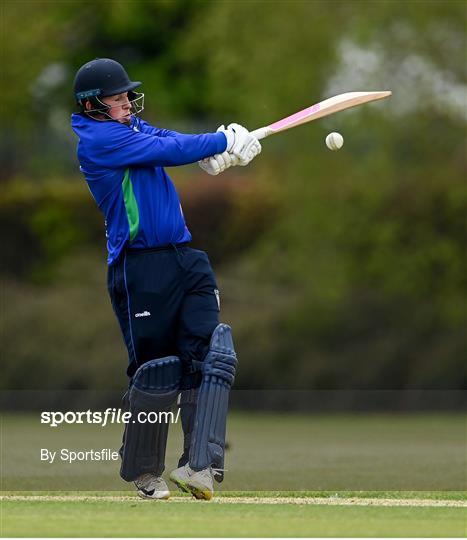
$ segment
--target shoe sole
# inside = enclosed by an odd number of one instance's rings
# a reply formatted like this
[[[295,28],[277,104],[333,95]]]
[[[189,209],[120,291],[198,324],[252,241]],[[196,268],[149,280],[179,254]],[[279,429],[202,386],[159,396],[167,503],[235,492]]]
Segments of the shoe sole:
[[[204,489],[194,485],[191,485],[187,484],[187,486],[190,491],[195,498],[199,500],[211,500],[213,496],[213,493],[209,490]]]
[[[165,492],[163,496],[159,497],[149,496],[138,490],[137,493],[138,496],[143,499],[150,500],[168,500],[170,497],[170,492]]]
[[[189,483],[175,477],[170,476],[169,479],[176,484],[178,488],[182,491],[186,493],[191,493],[196,499],[201,500],[211,500],[213,495],[211,491],[201,488],[198,486],[190,484]]]
[[[169,478],[179,489],[182,492],[186,493],[190,493],[190,491],[187,487],[185,483],[180,479],[175,476],[170,475]]]

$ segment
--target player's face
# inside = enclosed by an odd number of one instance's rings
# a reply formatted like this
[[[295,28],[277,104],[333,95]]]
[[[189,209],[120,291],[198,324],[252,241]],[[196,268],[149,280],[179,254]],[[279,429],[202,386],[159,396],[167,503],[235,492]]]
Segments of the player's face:
[[[128,94],[129,93],[125,92],[120,94],[115,95],[101,98],[104,103],[110,106],[110,108],[107,113],[115,120],[122,123],[129,123],[131,119],[131,104],[128,98]]]

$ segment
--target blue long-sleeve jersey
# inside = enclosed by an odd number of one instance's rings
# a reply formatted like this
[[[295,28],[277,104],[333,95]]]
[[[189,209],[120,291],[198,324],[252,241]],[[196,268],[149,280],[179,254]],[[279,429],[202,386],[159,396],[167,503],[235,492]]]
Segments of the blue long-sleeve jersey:
[[[77,150],[80,167],[98,206],[105,216],[109,265],[115,263],[125,246],[136,248],[148,248],[191,241],[191,235],[186,225],[177,192],[169,176],[163,167],[189,164],[226,150],[227,142],[224,133],[211,133],[196,135],[188,135],[154,127],[142,120],[134,118],[130,126],[113,121],[98,121],[81,114],[72,114],[72,126],[79,139]]]

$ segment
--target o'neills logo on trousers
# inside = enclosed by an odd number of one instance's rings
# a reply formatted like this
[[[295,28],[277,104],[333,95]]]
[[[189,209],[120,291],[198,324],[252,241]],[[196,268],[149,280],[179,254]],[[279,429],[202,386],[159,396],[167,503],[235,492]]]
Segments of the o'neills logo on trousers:
[[[147,317],[151,316],[151,313],[148,311],[146,310],[140,313],[135,313],[134,317],[136,318],[143,317]]]

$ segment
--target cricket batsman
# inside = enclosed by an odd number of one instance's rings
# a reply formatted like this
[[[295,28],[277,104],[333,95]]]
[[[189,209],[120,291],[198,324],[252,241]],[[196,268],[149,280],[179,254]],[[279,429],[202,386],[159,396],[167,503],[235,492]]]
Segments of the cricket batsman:
[[[80,167],[95,201],[105,217],[108,254],[108,290],[129,356],[128,375],[131,381],[124,401],[134,420],[126,425],[121,452],[122,460],[120,474],[124,480],[135,483],[138,495],[152,499],[166,499],[171,495],[163,477],[169,423],[143,423],[136,420],[139,412],[167,412],[178,398],[184,436],[184,449],[177,468],[171,472],[170,479],[181,489],[200,499],[211,499],[214,493],[213,480],[222,481],[224,470],[225,434],[229,394],[235,375],[237,363],[230,326],[219,323],[220,300],[215,277],[206,253],[189,247],[192,238],[185,221],[177,192],[165,168],[197,162],[205,172],[215,175],[234,165],[246,166],[261,152],[260,142],[238,123],[222,126],[214,133],[184,134],[152,126],[138,116],[144,108],[144,94],[135,91],[142,83],[131,81],[123,66],[114,59],[100,58],[84,64],[74,77],[74,95],[80,111],[72,115],[72,128],[79,138],[77,150]]]

